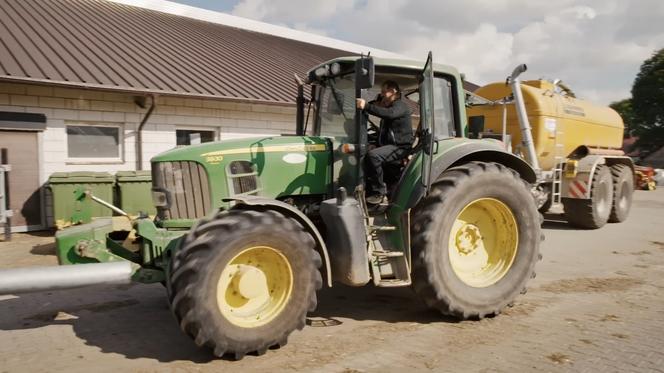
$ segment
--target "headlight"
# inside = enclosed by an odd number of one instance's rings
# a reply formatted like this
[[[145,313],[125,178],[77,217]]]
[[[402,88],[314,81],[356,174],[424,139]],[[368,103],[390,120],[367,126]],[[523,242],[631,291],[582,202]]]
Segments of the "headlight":
[[[152,191],[152,195],[153,205],[156,207],[164,207],[168,208],[170,205],[170,203],[167,191],[158,190],[154,190]]]
[[[316,69],[314,73],[316,77],[320,78],[328,75],[328,66],[326,65]]]
[[[341,69],[340,64],[335,62],[336,63],[331,64],[330,69],[330,71],[332,75],[336,75],[340,73]]]

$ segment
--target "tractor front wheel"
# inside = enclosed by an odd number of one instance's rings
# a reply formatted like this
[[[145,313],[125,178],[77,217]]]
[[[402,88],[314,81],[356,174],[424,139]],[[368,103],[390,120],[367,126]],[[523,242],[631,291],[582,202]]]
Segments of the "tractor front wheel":
[[[319,269],[322,260],[314,248],[314,240],[299,223],[275,211],[262,211],[232,210],[218,213],[214,218],[202,221],[185,237],[181,246],[172,259],[168,277],[172,310],[185,333],[192,337],[197,345],[209,347],[217,357],[227,354],[239,359],[248,353],[264,354],[268,348],[284,346],[291,331],[304,328],[307,312],[316,308],[316,291],[323,285]]]
[[[495,163],[472,162],[445,171],[435,183],[430,194],[418,204],[414,212],[413,237],[413,286],[415,291],[429,306],[449,315],[461,318],[481,318],[497,314],[521,293],[525,292],[526,284],[534,275],[535,264],[540,259],[539,248],[541,239],[540,218],[535,201],[528,186],[515,171]]]

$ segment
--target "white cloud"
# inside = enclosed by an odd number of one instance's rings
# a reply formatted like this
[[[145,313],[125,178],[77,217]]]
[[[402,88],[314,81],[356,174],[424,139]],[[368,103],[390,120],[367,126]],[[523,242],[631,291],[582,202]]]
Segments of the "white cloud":
[[[263,20],[269,22],[300,23],[313,20],[319,21],[335,15],[352,9],[355,4],[355,0],[304,1],[271,0],[242,0],[233,8],[233,14],[248,18]]]
[[[465,33],[454,33],[447,31],[438,31],[430,36],[422,36],[406,39],[399,47],[399,51],[408,56],[418,59],[424,59],[428,51],[432,50],[435,60],[440,63],[448,64],[462,68],[467,75],[476,77],[503,72],[503,66],[509,65],[512,51],[513,35],[499,32],[493,24],[480,24],[474,31]],[[478,51],[483,51],[479,55]]]
[[[424,58],[428,50],[433,50],[436,61],[453,65],[466,74],[468,79],[481,84],[501,80],[519,63],[527,63],[529,67],[528,78],[547,77],[563,79],[581,96],[604,104],[629,96],[631,85],[641,63],[657,49],[664,47],[664,1],[658,0],[568,0],[546,1],[518,0],[421,0],[417,1],[397,0],[333,0],[323,1],[299,0],[240,0],[234,9],[234,14],[309,31],[408,55],[418,59]]]

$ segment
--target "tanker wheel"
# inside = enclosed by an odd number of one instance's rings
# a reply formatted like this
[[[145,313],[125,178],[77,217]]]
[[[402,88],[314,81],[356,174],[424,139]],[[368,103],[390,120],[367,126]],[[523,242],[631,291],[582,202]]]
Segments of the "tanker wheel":
[[[634,188],[634,180],[632,170],[628,165],[620,164],[611,166],[611,173],[614,185],[613,204],[608,221],[613,223],[618,222],[622,222],[627,219],[631,207]]]
[[[527,281],[535,276],[535,264],[540,259],[539,248],[541,237],[540,218],[535,201],[530,192],[530,188],[515,171],[495,163],[472,162],[445,171],[433,186],[430,194],[418,204],[414,212],[413,237],[413,286],[416,293],[431,307],[449,315],[464,319],[471,318],[481,318],[498,314],[506,306],[511,305],[520,293],[525,293]]]
[[[267,349],[285,345],[291,332],[304,327],[307,312],[316,309],[316,291],[323,285],[319,269],[322,260],[315,250],[314,240],[299,223],[275,211],[231,210],[217,214],[214,218],[202,221],[186,236],[171,262],[168,279],[171,298],[171,307],[183,331],[194,339],[197,346],[206,346],[218,357],[228,354],[238,360],[248,353],[264,354]]]
[[[593,176],[590,186],[590,199],[581,199],[563,198],[564,213],[567,220],[572,226],[587,229],[595,229],[600,228],[606,224],[609,219],[613,202],[613,179],[609,168],[604,165],[598,165]]]

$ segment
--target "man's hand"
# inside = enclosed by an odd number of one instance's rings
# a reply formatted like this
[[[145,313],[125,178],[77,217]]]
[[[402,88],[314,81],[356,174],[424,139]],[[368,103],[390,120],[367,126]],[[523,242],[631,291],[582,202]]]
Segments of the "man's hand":
[[[361,110],[363,110],[364,109],[366,105],[366,101],[364,99],[358,98],[356,100],[356,107]]]

